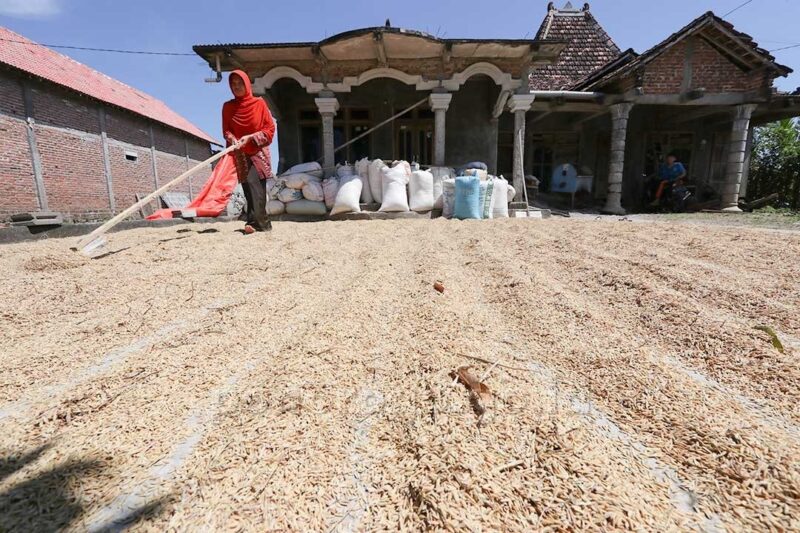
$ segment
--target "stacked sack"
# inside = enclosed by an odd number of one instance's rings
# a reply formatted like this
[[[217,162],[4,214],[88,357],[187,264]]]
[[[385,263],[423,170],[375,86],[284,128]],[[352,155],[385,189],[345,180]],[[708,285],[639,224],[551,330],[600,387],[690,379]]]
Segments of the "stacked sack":
[[[269,200],[267,207],[268,215],[277,215],[285,213],[295,215],[324,215],[327,211],[322,180],[323,172],[321,164],[313,162],[294,166],[287,170],[281,177],[267,181],[267,192]]]
[[[515,195],[514,188],[503,178],[489,175],[486,165],[479,162],[471,163],[455,171],[448,167],[432,167],[427,170],[420,170],[417,164],[412,165],[405,161],[386,162],[364,158],[351,165],[338,165],[334,175],[322,181],[323,170],[319,163],[306,163],[292,167],[279,178],[266,181],[269,198],[267,209],[270,215],[288,214],[321,216],[328,212],[332,215],[361,212],[360,204],[380,204],[380,212],[427,212],[441,208],[444,218],[473,219],[508,218],[508,204]]]
[[[464,166],[458,170],[457,177],[445,177],[442,181],[442,214],[444,218],[473,219],[509,218],[508,203],[513,200],[516,191],[502,176],[498,177],[490,175],[484,163],[476,162]]]

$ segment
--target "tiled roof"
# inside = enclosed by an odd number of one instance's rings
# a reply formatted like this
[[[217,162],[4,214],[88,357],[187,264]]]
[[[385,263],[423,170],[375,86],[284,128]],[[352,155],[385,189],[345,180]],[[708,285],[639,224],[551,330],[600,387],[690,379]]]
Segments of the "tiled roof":
[[[187,133],[210,143],[218,143],[212,137],[172,110],[163,102],[74,60],[36,43],[8,29],[0,27],[0,64],[4,64],[98,100],[134,113]]]
[[[588,3],[580,9],[574,9],[569,1],[562,9],[556,9],[551,1],[548,12],[536,36],[536,40],[564,40],[569,42],[555,64],[537,68],[531,75],[530,88],[536,90],[558,90],[567,89],[596,70],[606,65],[620,54],[620,50],[591,14]]]
[[[790,68],[777,63],[774,57],[767,50],[760,48],[751,36],[735,29],[733,25],[709,11],[694,20],[687,25],[647,51],[637,56],[631,51],[632,56],[626,61],[621,61],[600,70],[574,84],[573,89],[580,90],[586,90],[597,87],[646,64],[657,57],[671,46],[690,35],[699,32],[706,32],[709,40],[714,40],[722,38],[729,40],[730,46],[726,53],[731,57],[736,56],[753,65],[761,66],[765,65],[775,70],[779,75],[784,76],[792,72]]]

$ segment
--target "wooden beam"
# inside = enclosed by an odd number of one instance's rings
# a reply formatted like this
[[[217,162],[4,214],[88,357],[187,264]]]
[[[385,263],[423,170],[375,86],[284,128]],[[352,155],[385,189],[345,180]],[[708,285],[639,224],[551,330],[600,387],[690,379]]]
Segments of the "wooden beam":
[[[604,110],[589,115],[576,121],[573,123],[574,129],[578,129],[584,124],[602,116],[606,115],[609,111],[609,109],[602,109]]]
[[[559,104],[544,100],[535,100],[531,107],[531,111],[535,111],[540,112],[544,111],[563,112],[576,112],[595,113],[605,109],[605,106],[596,103],[582,102],[566,102],[562,104]]]
[[[527,121],[528,125],[533,124],[541,121],[548,117],[554,113],[554,111],[546,111],[541,113],[540,113]]]
[[[672,105],[695,106],[720,105],[735,105],[747,103],[754,103],[766,101],[765,97],[749,92],[747,93],[711,93],[694,100],[686,100],[684,95],[678,94],[652,95],[646,94],[638,96],[631,96],[628,101],[640,105]]]
[[[680,124],[696,120],[710,116],[723,113],[730,114],[731,109],[723,106],[715,106],[713,107],[707,107],[696,109],[689,111],[680,111],[679,114],[672,114],[671,118],[666,121],[671,124]]]

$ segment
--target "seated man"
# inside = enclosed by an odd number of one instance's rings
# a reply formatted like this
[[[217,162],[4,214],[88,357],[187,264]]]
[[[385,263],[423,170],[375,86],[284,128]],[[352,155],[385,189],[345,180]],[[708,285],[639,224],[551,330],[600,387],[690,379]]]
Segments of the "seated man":
[[[685,167],[679,162],[675,154],[671,153],[666,156],[666,163],[661,165],[659,172],[659,178],[660,182],[653,201],[650,207],[655,207],[659,205],[661,197],[665,188],[669,185],[674,185],[684,179],[687,174]]]

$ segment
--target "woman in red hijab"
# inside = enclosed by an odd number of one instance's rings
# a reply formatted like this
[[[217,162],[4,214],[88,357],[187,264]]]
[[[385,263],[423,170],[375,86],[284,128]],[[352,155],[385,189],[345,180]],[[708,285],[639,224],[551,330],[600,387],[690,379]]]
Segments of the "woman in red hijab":
[[[238,176],[247,200],[247,222],[245,228],[245,234],[251,234],[257,231],[271,231],[271,223],[267,216],[266,207],[267,201],[266,180],[273,177],[269,147],[275,134],[275,123],[264,99],[253,95],[249,78],[246,73],[240,70],[234,70],[229,77],[229,85],[235,98],[224,103],[222,113],[223,134],[226,140],[227,146],[240,145],[234,152]]]

